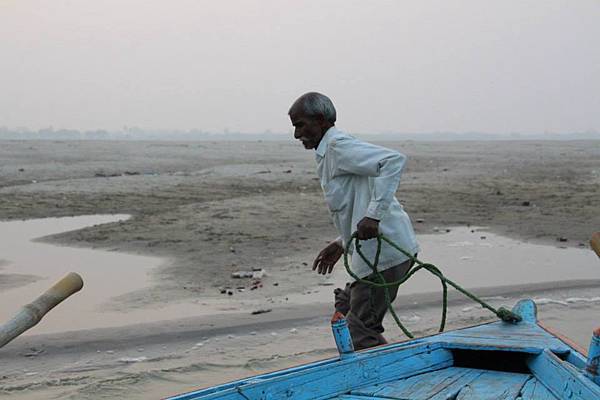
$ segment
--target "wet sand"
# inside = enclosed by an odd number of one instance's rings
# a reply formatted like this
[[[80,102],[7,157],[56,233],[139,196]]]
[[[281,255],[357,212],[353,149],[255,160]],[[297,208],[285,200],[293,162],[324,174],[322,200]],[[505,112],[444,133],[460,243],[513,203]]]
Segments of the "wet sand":
[[[39,327],[0,350],[0,397],[33,399],[60,396],[76,398],[100,398],[108,394],[131,398],[157,397],[264,371],[334,355],[328,327],[331,290],[347,278],[340,264],[331,278],[312,274],[308,265],[325,242],[336,236],[326,211],[314,170],[314,156],[295,143],[45,142],[2,142],[0,149],[0,220],[12,220],[94,214],[131,214],[131,219],[45,237],[43,242],[160,258],[169,261],[151,268],[146,283],[102,302],[105,319],[91,330],[63,332]],[[541,316],[585,346],[599,308],[600,266],[586,244],[590,234],[600,226],[600,141],[580,142],[532,142],[390,143],[410,157],[398,194],[412,218],[423,245],[422,259],[440,264],[447,275],[499,303],[510,305],[525,295],[539,300]],[[399,312],[417,334],[434,332],[439,315],[437,283],[417,279],[401,291]],[[47,279],[36,264],[26,273],[10,270],[12,262],[3,256],[0,265],[0,289],[28,293],[33,281]],[[451,328],[489,320],[489,314],[454,297],[449,319]],[[261,280],[262,286],[252,290],[251,280],[231,279],[231,272],[264,267],[268,275]],[[399,339],[398,330],[388,321],[388,338]],[[256,309],[272,309],[268,314],[251,315]],[[220,293],[228,286],[234,295]],[[156,322],[161,313],[168,322]],[[119,323],[110,313],[124,317]]]

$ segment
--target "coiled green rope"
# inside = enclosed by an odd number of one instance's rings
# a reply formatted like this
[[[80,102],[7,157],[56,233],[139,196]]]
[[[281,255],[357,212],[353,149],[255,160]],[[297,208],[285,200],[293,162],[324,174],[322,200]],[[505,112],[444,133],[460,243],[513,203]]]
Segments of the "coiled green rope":
[[[413,255],[401,248],[389,239],[381,234],[377,236],[377,248],[374,260],[370,262],[361,250],[361,245],[356,232],[351,237],[350,241],[344,251],[344,264],[347,271],[354,279],[374,287],[385,288],[384,292],[387,305],[390,312],[397,324],[407,337],[414,338],[412,334],[402,323],[392,307],[390,294],[388,288],[394,286],[398,286],[405,282],[419,270],[424,269],[428,271],[440,279],[443,291],[442,308],[442,313],[439,332],[443,332],[446,325],[448,285],[450,285],[468,297],[494,313],[497,317],[506,322],[515,323],[519,322],[522,318],[517,314],[503,307],[496,309],[459,285],[444,276],[442,272],[433,264],[423,262]],[[392,282],[385,282],[385,279],[377,268],[382,245],[382,241],[384,241],[397,250],[408,257],[413,262],[413,266],[402,279]],[[356,252],[372,270],[375,276],[376,281],[360,278],[351,270],[348,259],[348,249],[354,240]]]

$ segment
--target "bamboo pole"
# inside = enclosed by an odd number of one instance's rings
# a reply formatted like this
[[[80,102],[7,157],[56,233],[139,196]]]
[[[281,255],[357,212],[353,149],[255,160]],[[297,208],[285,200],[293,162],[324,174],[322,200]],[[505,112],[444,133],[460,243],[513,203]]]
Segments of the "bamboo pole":
[[[596,253],[598,256],[599,258],[600,256],[600,232],[595,232],[592,236],[590,242],[592,248]]]
[[[43,316],[68,297],[77,292],[83,287],[83,281],[80,275],[72,272],[68,274],[49,289],[32,302],[26,305],[11,319],[3,325],[0,325],[0,348],[2,347],[27,330],[39,323]]]

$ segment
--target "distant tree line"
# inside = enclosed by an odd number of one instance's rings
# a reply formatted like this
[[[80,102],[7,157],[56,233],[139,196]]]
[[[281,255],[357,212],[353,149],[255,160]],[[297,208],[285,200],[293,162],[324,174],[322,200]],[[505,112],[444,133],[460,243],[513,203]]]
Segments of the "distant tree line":
[[[208,132],[197,129],[188,130],[146,129],[135,127],[126,127],[119,131],[95,130],[53,129],[52,127],[36,130],[32,130],[25,128],[10,129],[5,127],[0,127],[0,140],[156,140],[187,141],[219,141],[223,140],[238,141],[293,141],[291,132],[274,133],[270,131],[251,133],[232,132],[226,129],[221,132]],[[397,133],[393,132],[373,133],[352,133],[369,140],[380,141],[413,140],[428,141],[481,140],[600,140],[600,132],[593,130],[582,132],[526,134],[528,133],[519,133],[494,134],[475,132],[443,132],[421,133]]]
[[[203,131],[196,129],[184,131],[180,130],[154,129],[147,129],[127,127],[120,131],[94,130],[57,129],[47,128],[36,130],[32,130],[25,128],[10,129],[5,127],[0,127],[0,140],[166,140],[189,141],[248,140],[291,140],[291,134],[287,133],[273,133],[269,131],[261,133],[245,133],[225,131],[216,133]]]

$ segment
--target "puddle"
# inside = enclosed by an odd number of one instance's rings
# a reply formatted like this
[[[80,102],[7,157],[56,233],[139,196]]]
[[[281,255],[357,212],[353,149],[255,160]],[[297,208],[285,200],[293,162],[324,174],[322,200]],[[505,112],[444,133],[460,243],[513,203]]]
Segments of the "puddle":
[[[463,227],[452,227],[449,233],[417,235],[421,250],[418,257],[423,262],[431,263],[437,266],[447,278],[466,288],[493,288],[502,286],[534,284],[556,282],[556,289],[560,289],[560,282],[574,280],[600,279],[600,266],[596,255],[590,249],[567,248],[545,245],[539,245],[522,242],[487,232],[483,228]],[[333,283],[333,286],[316,287],[309,293],[287,296],[290,302],[310,303],[317,301],[332,301],[332,290],[336,287],[343,287],[348,277],[341,259],[336,266],[333,275],[322,278],[324,282]],[[421,270],[411,277],[399,290],[399,295],[407,295],[431,292],[441,292],[441,286],[438,279],[425,270]]]
[[[464,287],[491,287],[575,280],[600,279],[600,270],[596,255],[588,249],[568,248],[561,248],[554,246],[532,244],[489,233],[480,228],[454,227],[450,233],[434,235],[419,235],[422,250],[419,256],[423,261],[432,263],[439,267],[446,276]],[[429,273],[423,271],[414,276],[414,282],[407,286],[405,293],[425,291],[439,287],[438,283],[429,277]]]
[[[7,276],[12,274],[33,275],[39,278],[35,282],[26,285],[4,290],[0,293],[0,324],[8,320],[24,305],[29,303],[69,272],[78,272],[84,279],[84,289],[67,300],[45,316],[42,322],[24,334],[53,332],[113,325],[131,322],[129,317],[120,313],[101,313],[98,308],[116,296],[149,286],[148,272],[166,261],[160,258],[84,248],[65,247],[32,241],[33,239],[57,233],[79,229],[84,227],[128,219],[129,215],[97,215],[90,216],[40,219],[21,221],[0,222],[0,237],[2,260],[1,274]]]

